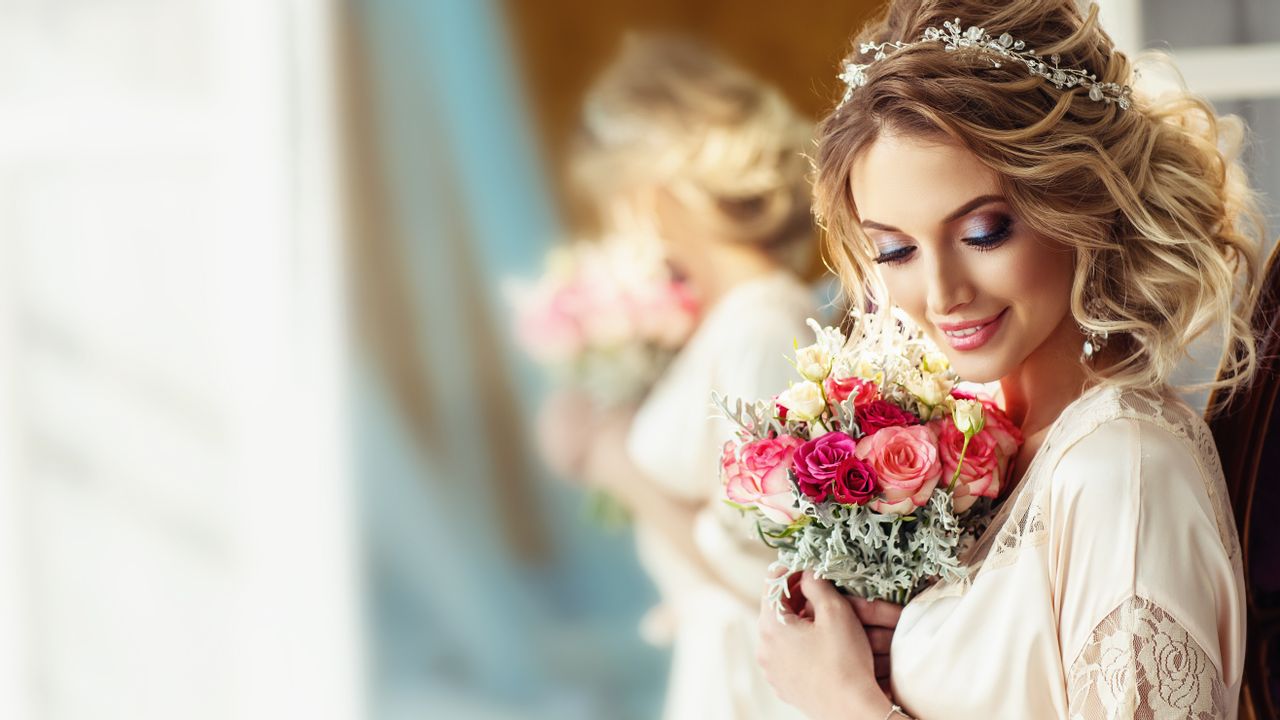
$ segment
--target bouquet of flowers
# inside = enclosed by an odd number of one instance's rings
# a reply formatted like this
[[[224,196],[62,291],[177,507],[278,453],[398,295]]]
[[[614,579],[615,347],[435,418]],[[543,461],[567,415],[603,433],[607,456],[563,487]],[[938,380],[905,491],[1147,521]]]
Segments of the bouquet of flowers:
[[[674,280],[663,262],[657,242],[622,236],[612,236],[595,243],[579,242],[554,249],[548,256],[545,273],[533,284],[512,284],[508,291],[515,310],[517,343],[536,361],[553,374],[558,381],[581,390],[602,408],[635,402],[644,396],[688,337],[695,323],[696,305],[684,285]]]
[[[738,436],[724,445],[720,469],[727,502],[755,516],[760,539],[778,551],[779,563],[792,571],[812,570],[848,594],[903,603],[937,578],[957,579],[963,572],[958,553],[982,531],[1022,440],[1019,430],[988,396],[962,390],[946,359],[903,316],[853,315],[850,336],[810,321],[818,341],[796,351],[795,363],[801,379],[771,400],[731,403],[717,396],[716,401],[739,428]],[[781,605],[790,591],[786,574],[771,584],[771,595]]]
[[[697,307],[687,287],[671,276],[655,239],[614,234],[598,242],[578,242],[556,248],[548,255],[544,274],[532,283],[509,283],[507,290],[514,309],[516,341],[523,350],[553,376],[554,381],[583,393],[599,408],[621,407],[642,400],[689,336],[695,324]],[[629,517],[623,506],[607,494],[596,490],[588,495],[588,514],[605,527],[620,527]]]

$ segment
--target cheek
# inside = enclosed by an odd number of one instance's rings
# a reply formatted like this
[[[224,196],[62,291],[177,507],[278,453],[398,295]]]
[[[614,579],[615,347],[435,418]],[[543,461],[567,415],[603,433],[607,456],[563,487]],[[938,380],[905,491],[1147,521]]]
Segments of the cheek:
[[[887,292],[889,302],[907,313],[916,324],[922,327],[927,327],[925,315],[927,307],[928,288],[926,284],[926,278],[922,276],[918,277],[912,268],[919,263],[913,263],[905,266],[877,268],[883,285]]]
[[[1017,309],[1020,316],[1032,326],[1050,330],[1058,325],[1063,315],[1069,311],[1070,293],[1074,271],[1074,257],[1072,251],[1054,248],[1046,241],[1031,237],[1010,250],[998,268],[991,268],[992,284],[999,287],[998,293]]]

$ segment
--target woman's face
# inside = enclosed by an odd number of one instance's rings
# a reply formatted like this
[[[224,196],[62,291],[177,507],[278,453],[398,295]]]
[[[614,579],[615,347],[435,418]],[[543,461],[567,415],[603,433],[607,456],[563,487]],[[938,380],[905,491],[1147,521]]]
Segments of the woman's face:
[[[997,175],[963,147],[953,143],[882,134],[856,161],[850,182],[862,227],[875,245],[878,268],[893,304],[904,310],[947,355],[956,371],[966,381],[989,382],[1009,375],[1052,336],[1076,332],[1068,307],[1073,273],[1073,254],[1033,233],[1004,200]]]

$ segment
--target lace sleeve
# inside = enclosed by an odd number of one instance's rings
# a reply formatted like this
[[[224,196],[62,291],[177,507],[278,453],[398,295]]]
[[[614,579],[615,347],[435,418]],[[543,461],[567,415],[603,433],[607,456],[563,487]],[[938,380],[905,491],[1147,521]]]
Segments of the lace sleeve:
[[[1115,609],[1095,629],[1068,672],[1069,717],[1073,720],[1188,718],[1214,720],[1228,717],[1226,690],[1219,671],[1202,648],[1174,618],[1152,602],[1133,597]]]

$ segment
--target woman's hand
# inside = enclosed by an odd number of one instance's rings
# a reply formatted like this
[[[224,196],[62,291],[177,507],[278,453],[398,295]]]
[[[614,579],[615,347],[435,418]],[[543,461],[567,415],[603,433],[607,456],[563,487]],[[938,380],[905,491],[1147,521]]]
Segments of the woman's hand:
[[[601,489],[622,500],[627,504],[632,504],[629,491],[635,480],[633,473],[626,470],[634,464],[626,447],[634,414],[631,408],[616,408],[598,411],[589,421],[590,430],[582,467],[583,482],[591,487]]]
[[[882,690],[891,697],[889,682],[890,676],[890,649],[894,632],[903,607],[883,600],[868,600],[858,597],[848,597],[847,599],[861,623],[866,633],[873,656],[876,680]]]
[[[813,720],[830,718],[879,720],[889,713],[892,704],[878,685],[873,648],[854,605],[837,591],[830,582],[817,579],[812,572],[805,571],[798,586],[804,600],[796,599],[785,611],[780,622],[773,602],[766,595],[762,603],[758,624],[760,637],[757,652],[758,663],[780,699],[800,709]],[[793,609],[798,607],[803,608],[799,616]],[[883,627],[876,626],[878,637]]]

